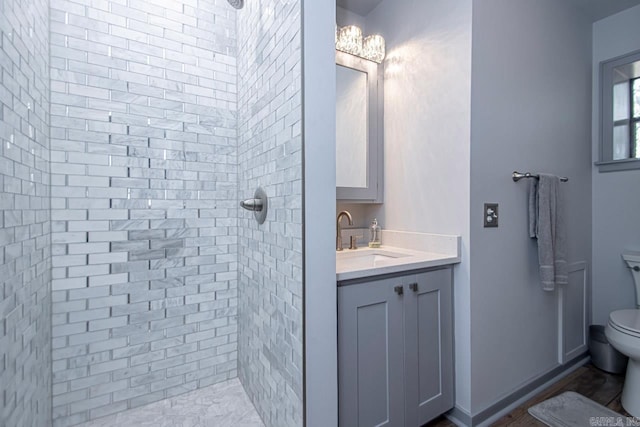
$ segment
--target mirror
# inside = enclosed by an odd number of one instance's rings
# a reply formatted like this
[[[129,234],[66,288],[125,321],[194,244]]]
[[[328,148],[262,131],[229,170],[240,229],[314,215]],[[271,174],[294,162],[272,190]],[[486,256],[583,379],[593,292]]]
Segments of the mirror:
[[[625,56],[601,63],[600,83],[601,87],[601,102],[600,106],[601,114],[600,161],[595,163],[600,167],[600,171],[608,171],[640,168],[640,51]]]
[[[382,203],[382,154],[383,150],[382,133],[382,73],[378,71],[379,65],[373,62],[342,52],[336,52],[336,173],[337,199],[357,202]]]
[[[336,164],[337,168],[336,183],[338,187],[348,187],[365,188],[367,184],[367,139],[368,135],[367,122],[368,103],[367,98],[367,73],[337,64],[336,69],[336,137],[337,143],[336,150]]]

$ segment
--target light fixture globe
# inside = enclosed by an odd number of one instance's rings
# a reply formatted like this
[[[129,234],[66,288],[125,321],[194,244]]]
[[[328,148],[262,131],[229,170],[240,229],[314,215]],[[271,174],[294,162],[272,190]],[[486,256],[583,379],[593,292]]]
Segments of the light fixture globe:
[[[368,59],[377,63],[381,63],[385,56],[385,42],[384,38],[380,35],[370,35],[365,38],[363,44],[362,52],[362,56]]]
[[[358,26],[350,25],[340,28],[336,43],[336,49],[348,53],[355,55],[361,55],[363,43],[362,38],[362,30]]]

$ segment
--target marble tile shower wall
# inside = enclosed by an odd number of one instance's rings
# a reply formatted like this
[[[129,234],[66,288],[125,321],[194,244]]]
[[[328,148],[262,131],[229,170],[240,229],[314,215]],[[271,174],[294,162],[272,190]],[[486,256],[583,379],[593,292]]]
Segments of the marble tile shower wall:
[[[301,426],[303,417],[302,352],[302,236],[301,39],[301,4],[296,0],[247,1],[238,16],[238,75],[240,83],[238,95],[240,195],[244,198],[252,197],[255,188],[262,185],[269,197],[269,211],[265,224],[258,225],[251,214],[241,211],[239,233],[239,373],[242,382],[267,427]]]
[[[1,0],[0,5],[0,426],[45,426],[50,424],[51,410],[51,293],[50,288],[51,266],[51,228],[49,204],[50,185],[49,164],[49,12],[47,0]]]
[[[53,343],[53,426],[70,425],[152,402],[237,376],[237,193],[236,44],[235,11],[223,0],[51,0],[51,131]]]

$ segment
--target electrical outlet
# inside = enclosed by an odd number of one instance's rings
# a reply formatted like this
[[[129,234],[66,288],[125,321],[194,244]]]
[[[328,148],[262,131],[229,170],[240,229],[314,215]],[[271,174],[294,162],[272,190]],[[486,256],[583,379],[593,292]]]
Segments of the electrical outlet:
[[[498,227],[498,203],[485,203],[484,206],[483,217],[484,215],[484,228],[493,227]]]

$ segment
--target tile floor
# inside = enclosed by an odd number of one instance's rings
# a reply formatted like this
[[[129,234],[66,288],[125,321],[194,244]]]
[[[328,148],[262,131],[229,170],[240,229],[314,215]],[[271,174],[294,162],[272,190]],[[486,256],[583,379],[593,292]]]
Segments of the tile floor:
[[[82,424],[81,427],[236,427],[260,427],[264,426],[238,379],[228,381],[192,392]],[[575,391],[623,415],[627,415],[620,403],[620,397],[624,376],[608,374],[589,364],[579,368],[568,376],[556,383],[496,422],[492,426],[545,426],[527,413],[528,407],[566,391]],[[422,427],[449,427],[456,426],[442,416]]]
[[[222,427],[264,427],[262,422],[253,405],[246,394],[238,378],[231,380],[178,396],[91,421],[80,425],[80,427]]]

